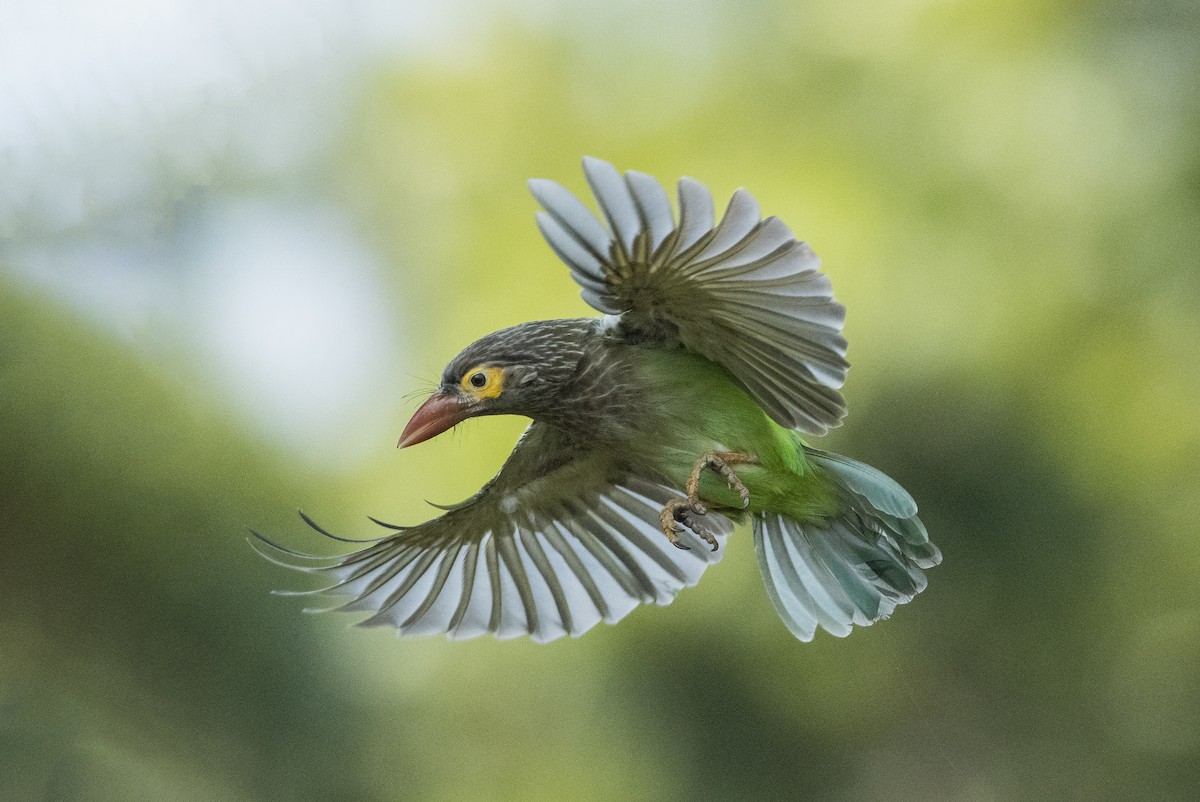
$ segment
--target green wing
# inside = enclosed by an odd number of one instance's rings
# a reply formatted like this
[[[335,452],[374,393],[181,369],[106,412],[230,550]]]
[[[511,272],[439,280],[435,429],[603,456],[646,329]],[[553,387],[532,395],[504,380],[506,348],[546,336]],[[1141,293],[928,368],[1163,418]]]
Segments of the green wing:
[[[608,226],[601,223],[574,195],[552,180],[533,179],[529,188],[544,210],[536,215],[540,231],[582,288],[582,297],[595,309],[619,317],[614,330],[633,341],[677,342],[725,366],[778,424],[819,435],[840,424],[846,409],[839,391],[847,376],[846,341],[841,337],[845,309],[834,300],[829,279],[819,271],[818,257],[777,218],[760,219],[758,203],[742,188],[735,192],[720,223],[715,225],[711,193],[700,183],[685,177],[679,181],[679,221],[675,221],[666,192],[654,178],[632,170],[622,176],[611,164],[585,157],[583,170]]]
[[[352,597],[336,610],[372,612],[360,625],[393,627],[405,635],[447,634],[453,638],[468,638],[490,633],[505,639],[527,634],[540,643],[566,635],[578,636],[602,620],[613,624],[641,603],[668,604],[683,587],[696,584],[707,565],[718,560],[724,549],[713,553],[689,531],[681,536],[691,551],[672,548],[658,526],[661,506],[679,492],[651,479],[635,475],[612,456],[599,451],[580,449],[558,429],[535,422],[530,426],[497,476],[470,500],[421,525],[403,528],[355,553],[337,558],[318,558],[281,548],[258,536],[258,548],[269,559],[295,569],[328,576],[334,584],[311,592]],[[703,523],[723,541],[733,527],[727,518],[710,512]]]

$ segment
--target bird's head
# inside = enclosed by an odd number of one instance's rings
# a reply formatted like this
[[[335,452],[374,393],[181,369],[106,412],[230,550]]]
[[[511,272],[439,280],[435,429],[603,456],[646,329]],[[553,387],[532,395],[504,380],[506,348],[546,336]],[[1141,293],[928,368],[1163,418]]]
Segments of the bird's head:
[[[445,367],[438,389],[419,407],[403,431],[398,447],[403,448],[431,439],[470,417],[501,414],[519,414],[536,417],[539,412],[552,406],[562,385],[573,375],[581,354],[575,332],[563,326],[566,321],[544,321],[524,324],[487,335],[468,346]]]

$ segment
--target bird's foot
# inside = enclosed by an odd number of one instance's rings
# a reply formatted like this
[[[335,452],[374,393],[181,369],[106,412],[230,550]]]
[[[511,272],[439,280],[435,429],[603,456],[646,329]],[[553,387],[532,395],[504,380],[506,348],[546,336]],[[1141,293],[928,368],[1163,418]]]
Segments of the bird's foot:
[[[716,551],[720,546],[714,535],[701,526],[694,519],[684,520],[689,513],[695,516],[704,516],[707,512],[707,507],[697,500],[674,498],[667,501],[660,514],[660,519],[662,530],[671,544],[683,550],[690,550],[690,547],[681,541],[679,536],[685,527],[689,529],[711,546],[711,550]]]
[[[686,488],[690,503],[703,509],[702,515],[707,510],[697,497],[701,473],[706,469],[711,469],[725,479],[729,487],[740,495],[743,510],[749,505],[750,494],[746,486],[737,475],[732,466],[739,464],[758,464],[758,459],[754,456],[730,452],[718,452],[712,451],[703,455],[694,466]]]
[[[758,464],[758,459],[750,455],[728,452],[717,452],[713,451],[703,455],[694,466],[686,486],[687,497],[672,499],[665,504],[660,514],[661,527],[669,542],[684,550],[691,548],[680,540],[679,535],[685,527],[692,531],[710,545],[712,551],[718,551],[719,544],[714,535],[698,523],[696,518],[705,516],[710,509],[698,496],[700,477],[704,469],[711,469],[724,478],[731,489],[738,493],[742,503],[740,508],[745,509],[749,503],[749,490],[737,475],[732,466],[739,464]]]

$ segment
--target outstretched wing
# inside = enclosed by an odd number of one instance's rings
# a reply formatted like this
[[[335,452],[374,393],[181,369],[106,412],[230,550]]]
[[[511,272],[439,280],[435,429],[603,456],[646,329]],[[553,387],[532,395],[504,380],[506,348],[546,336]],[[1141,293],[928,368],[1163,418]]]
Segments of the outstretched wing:
[[[668,604],[683,587],[695,584],[708,564],[718,561],[723,549],[714,553],[689,531],[680,537],[692,550],[674,549],[659,529],[659,510],[679,492],[653,480],[632,474],[612,456],[598,451],[580,450],[560,430],[535,422],[530,426],[497,476],[471,499],[431,521],[412,527],[390,527],[396,532],[355,553],[336,558],[319,558],[282,548],[259,536],[252,542],[268,559],[292,568],[329,577],[333,584],[308,593],[351,596],[350,601],[334,609],[373,613],[359,625],[390,626],[407,635],[447,634],[456,640],[491,633],[502,639],[528,634],[541,643],[566,635],[578,636],[602,620],[614,624],[640,603]],[[701,522],[723,542],[733,527],[728,519],[711,512]]]
[[[714,225],[712,196],[704,185],[686,176],[679,181],[679,222],[675,221],[667,194],[654,178],[634,170],[621,175],[610,163],[585,157],[583,169],[608,226],[601,223],[574,195],[552,180],[533,179],[529,188],[544,210],[536,215],[540,231],[582,288],[582,297],[597,310],[620,317],[617,332],[635,341],[677,342],[723,365],[778,424],[819,435],[840,424],[846,409],[840,393],[848,367],[843,336],[844,308],[834,300],[829,279],[819,271],[818,257],[776,217],[761,219],[757,202],[742,188],[735,192],[720,223]]]

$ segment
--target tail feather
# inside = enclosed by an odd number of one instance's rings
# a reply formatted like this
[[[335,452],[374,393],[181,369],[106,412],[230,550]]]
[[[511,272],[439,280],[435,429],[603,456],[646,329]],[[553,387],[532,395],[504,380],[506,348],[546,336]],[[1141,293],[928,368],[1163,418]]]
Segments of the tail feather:
[[[797,553],[796,545],[805,541],[793,536],[789,526],[792,522],[776,514],[760,514],[755,516],[754,527],[756,549],[765,578],[767,591],[786,626],[802,641],[811,641],[818,626],[840,637],[849,635],[852,612],[838,597],[842,594],[830,595],[827,583],[820,581],[815,574],[813,565],[802,555]]]
[[[849,634],[853,625],[866,626],[890,616],[897,606],[910,601],[928,585],[923,570],[941,562],[941,552],[930,542],[911,495],[880,471],[849,459],[808,448],[805,454],[838,483],[843,499],[842,509],[835,515],[819,520],[802,522],[776,513],[757,513],[753,521],[756,549],[768,593],[785,624],[801,641],[810,641],[819,627],[840,638]]]

